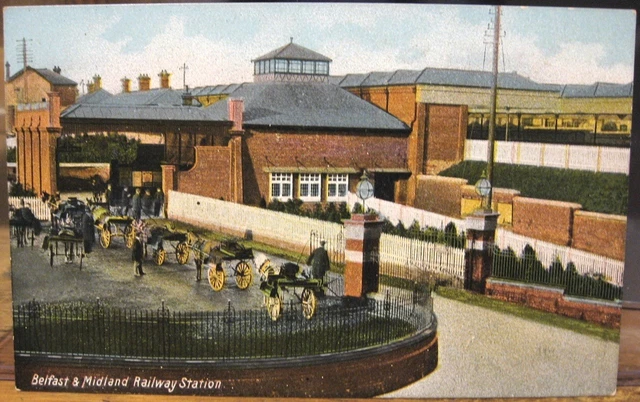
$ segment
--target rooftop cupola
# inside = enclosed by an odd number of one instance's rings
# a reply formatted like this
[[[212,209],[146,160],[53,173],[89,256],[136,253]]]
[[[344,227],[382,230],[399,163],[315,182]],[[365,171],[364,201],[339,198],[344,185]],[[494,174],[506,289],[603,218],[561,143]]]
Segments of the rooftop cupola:
[[[290,43],[253,60],[254,66],[254,82],[277,81],[327,82],[329,75],[329,67],[332,60],[325,56],[294,43],[292,37]]]

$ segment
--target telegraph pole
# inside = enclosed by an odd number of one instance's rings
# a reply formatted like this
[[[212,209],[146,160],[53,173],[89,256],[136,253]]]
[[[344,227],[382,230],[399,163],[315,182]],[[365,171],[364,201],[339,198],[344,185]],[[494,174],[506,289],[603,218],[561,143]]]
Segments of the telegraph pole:
[[[27,48],[27,39],[23,38],[22,40],[18,40],[19,45],[18,46],[18,56],[22,58],[23,70],[23,96],[22,103],[29,103],[28,91],[28,87],[26,74],[26,70],[28,66],[28,63],[33,61],[29,52]]]
[[[487,199],[487,209],[492,209],[493,187],[494,187],[493,178],[494,153],[495,143],[496,113],[498,76],[499,54],[500,28],[501,6],[495,6],[494,34],[493,37],[493,64],[490,109],[490,115],[488,139],[487,162],[487,179],[491,186]]]
[[[187,90],[186,89],[186,70],[188,70],[188,65],[187,67],[186,63],[183,63],[183,66],[179,68],[179,69],[183,71],[183,89]]]

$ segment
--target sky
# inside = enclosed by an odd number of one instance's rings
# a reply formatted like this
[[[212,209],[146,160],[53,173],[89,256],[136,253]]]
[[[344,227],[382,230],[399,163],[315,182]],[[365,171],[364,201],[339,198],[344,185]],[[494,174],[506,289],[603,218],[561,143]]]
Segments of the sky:
[[[331,75],[403,69],[421,70],[428,67],[491,71],[492,55],[489,26],[494,19],[494,8],[482,5],[289,3],[283,4],[218,3],[214,4],[185,4],[9,7],[4,9],[5,62],[10,62],[12,74],[24,67],[19,50],[24,37],[31,67],[52,69],[59,65],[63,75],[77,82],[82,94],[94,75],[102,76],[103,88],[113,93],[121,93],[121,78],[132,78],[132,89],[137,90],[137,77],[144,73],[152,78],[152,87],[159,87],[159,71],[166,70],[172,74],[171,85],[176,88],[247,82],[254,80],[252,60],[292,41],[331,58]],[[515,72],[541,83],[572,84],[592,84],[596,82],[626,83],[633,82],[636,14],[633,10],[504,6],[501,15],[501,40],[499,72]]]

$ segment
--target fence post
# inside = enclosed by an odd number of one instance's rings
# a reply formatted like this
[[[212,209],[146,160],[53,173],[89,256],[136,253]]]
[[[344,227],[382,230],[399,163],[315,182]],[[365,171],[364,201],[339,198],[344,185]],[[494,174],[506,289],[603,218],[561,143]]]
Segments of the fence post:
[[[483,293],[485,290],[486,280],[491,274],[493,259],[492,248],[494,244],[495,236],[499,214],[492,211],[485,211],[479,210],[465,219],[466,227],[467,241],[465,253],[465,264],[464,285],[465,289]]]

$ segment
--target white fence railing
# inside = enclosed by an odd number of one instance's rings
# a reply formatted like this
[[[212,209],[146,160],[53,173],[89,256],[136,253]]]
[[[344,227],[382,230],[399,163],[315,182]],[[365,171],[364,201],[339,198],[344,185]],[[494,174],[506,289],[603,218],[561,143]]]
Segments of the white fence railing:
[[[565,269],[568,263],[572,262],[580,274],[602,274],[607,281],[618,286],[622,286],[624,273],[624,262],[590,253],[570,247],[566,247],[516,234],[507,230],[501,229],[497,229],[495,243],[502,251],[509,247],[520,257],[524,249],[527,244],[531,246],[536,253],[536,257],[548,268],[556,259],[560,261]]]
[[[413,271],[438,273],[456,277],[464,281],[465,257],[465,250],[451,247],[441,244],[427,242],[383,233],[380,239],[380,264],[381,272],[392,274],[398,271],[398,267]]]
[[[495,162],[499,163],[561,168],[609,173],[618,173],[629,174],[630,148],[616,148],[612,147],[533,143],[496,141],[495,146]],[[465,140],[465,160],[487,161],[487,140]]]
[[[21,201],[24,200],[24,205],[30,208],[34,215],[41,221],[50,221],[50,210],[46,203],[39,198],[35,197],[12,197],[14,196],[8,198],[8,205],[15,208],[21,208]]]
[[[401,221],[407,229],[415,220],[419,223],[421,228],[430,227],[436,228],[442,230],[451,222],[455,223],[458,233],[465,231],[465,225],[464,220],[458,219],[424,210],[406,206],[388,201],[382,200],[375,198],[366,199],[365,205],[367,209],[371,208],[378,212],[379,216],[387,219],[394,225]],[[363,203],[354,193],[349,193],[347,203],[350,210],[352,210],[355,203]]]

